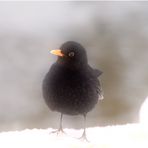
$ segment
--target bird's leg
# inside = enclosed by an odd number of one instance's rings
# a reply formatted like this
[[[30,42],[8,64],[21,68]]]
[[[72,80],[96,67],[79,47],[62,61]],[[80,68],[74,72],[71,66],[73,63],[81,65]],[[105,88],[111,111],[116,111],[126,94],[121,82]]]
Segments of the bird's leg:
[[[61,112],[60,120],[60,124],[59,129],[51,132],[52,133],[57,133],[57,135],[61,133],[65,133],[63,130],[62,126],[62,122],[63,114]]]
[[[64,133],[62,126],[62,122],[63,114],[61,112],[60,121],[60,125],[58,131]]]
[[[84,128],[82,136],[78,139],[89,142],[86,136],[86,114],[82,115],[84,116]]]

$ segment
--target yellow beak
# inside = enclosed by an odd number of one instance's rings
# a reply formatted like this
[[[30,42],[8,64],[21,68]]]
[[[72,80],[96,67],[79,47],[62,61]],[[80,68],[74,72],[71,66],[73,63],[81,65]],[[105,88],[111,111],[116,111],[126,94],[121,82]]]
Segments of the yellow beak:
[[[54,49],[56,50],[51,50],[50,53],[55,55],[63,57],[64,55],[61,51],[60,49]]]

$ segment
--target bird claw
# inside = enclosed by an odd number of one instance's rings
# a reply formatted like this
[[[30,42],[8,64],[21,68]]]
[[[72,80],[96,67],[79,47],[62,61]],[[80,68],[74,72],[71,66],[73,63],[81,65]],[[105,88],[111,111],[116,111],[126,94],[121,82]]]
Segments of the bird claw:
[[[57,130],[51,131],[50,134],[52,134],[56,133],[57,135],[58,137],[58,135],[67,134],[62,130],[64,129],[59,129]]]
[[[77,138],[80,140],[84,142],[89,142],[89,141],[86,136],[85,131],[80,138]]]

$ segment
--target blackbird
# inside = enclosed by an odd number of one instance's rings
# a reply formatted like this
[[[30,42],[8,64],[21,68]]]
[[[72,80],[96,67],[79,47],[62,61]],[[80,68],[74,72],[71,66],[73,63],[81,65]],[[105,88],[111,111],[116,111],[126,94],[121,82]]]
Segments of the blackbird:
[[[72,41],[67,41],[69,42],[64,43],[60,48],[55,50],[51,50],[51,53],[58,56],[57,61],[53,64],[43,80],[43,96],[45,101],[48,106],[52,111],[56,111],[61,113],[60,122],[60,126],[58,130],[55,132],[63,132],[62,125],[62,120],[63,114],[72,115],[83,115],[84,117],[84,124],[86,120],[86,114],[93,109],[97,102],[103,98],[101,86],[99,81],[98,78],[102,73],[100,70],[94,69],[88,64],[87,55],[85,50],[83,46],[76,42]],[[81,138],[86,139],[85,124],[84,125],[84,130],[82,135]]]

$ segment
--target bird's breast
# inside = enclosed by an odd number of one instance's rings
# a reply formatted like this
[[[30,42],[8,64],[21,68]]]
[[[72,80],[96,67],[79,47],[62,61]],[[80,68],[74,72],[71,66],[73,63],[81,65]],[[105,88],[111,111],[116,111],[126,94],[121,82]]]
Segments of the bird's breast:
[[[97,103],[98,97],[98,96],[95,85],[93,84],[91,80],[93,78],[88,77],[87,74],[82,71],[70,70],[57,68],[59,69],[53,71],[48,75],[50,75],[47,81],[48,81],[47,88],[48,98],[47,99],[45,98],[49,104],[50,107],[54,110],[56,110],[67,114],[70,112],[73,114],[77,114],[86,112],[92,109],[95,104]]]

